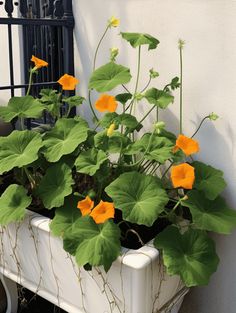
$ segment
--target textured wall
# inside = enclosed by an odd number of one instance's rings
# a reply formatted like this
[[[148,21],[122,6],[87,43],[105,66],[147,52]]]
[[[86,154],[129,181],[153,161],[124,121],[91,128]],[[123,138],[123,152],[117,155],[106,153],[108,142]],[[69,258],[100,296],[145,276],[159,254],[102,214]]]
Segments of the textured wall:
[[[74,7],[76,22],[76,30],[75,34],[76,44],[75,49],[76,55],[77,75],[81,81],[79,91],[85,96],[86,84],[92,65],[92,56],[97,42],[103,30],[107,19],[112,15],[121,17],[121,31],[128,31],[147,32],[158,38],[161,42],[157,52],[151,52],[142,60],[142,76],[140,86],[146,85],[147,77],[147,70],[153,66],[162,74],[157,81],[158,86],[162,86],[173,76],[178,74],[179,66],[177,42],[180,37],[186,41],[186,46],[184,52],[184,131],[185,135],[191,135],[202,117],[213,111],[222,117],[217,122],[205,124],[197,137],[201,146],[201,151],[198,158],[224,171],[228,185],[225,195],[229,203],[236,208],[236,153],[235,149],[236,135],[236,30],[236,1],[231,0],[101,0],[74,0]],[[236,254],[235,244],[236,232],[230,236],[215,236],[217,240],[217,250],[221,259],[221,263],[216,274],[212,278],[208,287],[194,289],[186,301],[187,313],[235,313],[236,303],[235,291],[236,287],[236,268],[235,264]],[[130,65],[133,76],[136,71],[136,59],[137,51],[126,45],[121,45],[121,52],[118,62]],[[120,37],[115,36],[120,30],[111,31],[103,45],[104,51],[99,55],[98,65],[107,62],[108,48],[112,46],[120,46],[121,42]],[[162,115],[163,119],[169,121],[171,130],[177,129],[178,107],[178,93],[176,93],[176,100],[169,110]],[[141,116],[148,108],[139,106],[136,110]],[[81,109],[82,114],[89,114],[89,109],[85,107]],[[153,116],[148,121],[150,126],[154,120]]]

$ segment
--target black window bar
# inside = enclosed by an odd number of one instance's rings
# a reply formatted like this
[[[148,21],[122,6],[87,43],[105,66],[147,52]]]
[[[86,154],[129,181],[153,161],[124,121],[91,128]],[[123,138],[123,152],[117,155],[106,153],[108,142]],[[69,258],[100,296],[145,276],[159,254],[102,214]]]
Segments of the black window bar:
[[[58,88],[57,80],[65,73],[74,75],[74,67],[73,36],[74,20],[72,8],[72,0],[21,0],[13,2],[12,0],[6,0],[0,1],[0,5],[4,5],[6,16],[0,18],[0,25],[7,25],[8,39],[8,43],[9,67],[10,78],[9,85],[3,86],[0,85],[0,90],[10,90],[11,96],[15,96],[15,89],[23,89],[27,90],[29,75],[29,67],[32,66],[30,61],[32,54],[48,62],[49,66],[40,70],[38,74],[34,76],[34,81],[31,94],[37,97],[41,88],[47,88],[51,87]],[[23,60],[24,84],[15,84],[13,51],[14,45],[12,33],[12,25],[18,25],[22,28],[22,32]],[[13,17],[14,10],[18,10],[18,17]],[[67,96],[75,94],[73,92],[67,92]],[[28,121],[28,127],[31,127],[31,122]],[[44,123],[48,122],[44,116]],[[75,114],[75,111],[71,113]]]

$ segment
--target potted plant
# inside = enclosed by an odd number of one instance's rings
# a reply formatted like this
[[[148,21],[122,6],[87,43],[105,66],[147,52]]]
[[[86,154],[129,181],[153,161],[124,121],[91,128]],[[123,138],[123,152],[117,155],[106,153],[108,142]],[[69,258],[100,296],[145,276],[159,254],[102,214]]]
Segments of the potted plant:
[[[69,312],[111,312],[142,313],[178,311],[177,304],[189,287],[207,284],[211,275],[215,272],[219,261],[213,240],[208,236],[208,231],[225,234],[229,234],[236,225],[236,212],[228,207],[225,201],[220,195],[226,185],[221,171],[199,161],[195,161],[192,156],[199,151],[199,144],[194,138],[205,120],[217,120],[217,115],[212,113],[204,117],[193,136],[184,136],[182,128],[182,97],[180,103],[180,126],[178,135],[169,132],[164,122],[158,120],[159,110],[165,110],[174,100],[173,92],[179,87],[182,96],[182,76],[174,78],[162,88],[151,87],[159,74],[154,70],[150,69],[148,85],[140,89],[140,60],[143,47],[147,46],[149,50],[156,49],[160,41],[148,34],[121,32],[122,38],[138,51],[138,72],[135,79],[135,87],[132,93],[127,85],[132,77],[129,68],[116,63],[118,49],[111,49],[109,63],[96,68],[96,58],[102,40],[110,28],[119,26],[119,20],[113,17],[109,21],[95,52],[94,63],[88,89],[88,102],[94,117],[94,126],[90,127],[81,116],[70,117],[71,107],[83,105],[85,100],[82,96],[66,96],[63,91],[74,90],[79,80],[65,73],[58,81],[62,90],[42,89],[39,98],[33,98],[30,94],[33,78],[41,68],[46,67],[48,63],[33,56],[34,67],[30,69],[29,89],[24,97],[12,97],[7,106],[0,108],[0,117],[7,122],[19,118],[21,130],[14,130],[8,137],[0,137],[0,171],[1,177],[0,222],[2,226],[0,270],[3,274],[57,304]],[[40,118],[45,110],[51,115],[55,123],[30,130],[25,129],[24,118]],[[134,113],[144,100],[151,105],[147,113],[138,121]],[[143,123],[152,111],[156,111],[156,119],[147,132],[143,132]],[[96,103],[91,103],[91,94],[98,91]],[[118,85],[123,88],[124,92],[114,93]],[[183,44],[181,40],[179,46],[181,59]],[[97,115],[97,111],[103,112],[100,119]]]

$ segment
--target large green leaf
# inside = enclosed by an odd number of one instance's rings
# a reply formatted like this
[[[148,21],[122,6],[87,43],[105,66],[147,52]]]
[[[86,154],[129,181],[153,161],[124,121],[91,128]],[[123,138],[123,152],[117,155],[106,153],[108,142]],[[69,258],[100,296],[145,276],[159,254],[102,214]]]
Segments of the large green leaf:
[[[187,287],[202,285],[207,285],[209,281],[210,276],[216,271],[219,260],[215,250],[214,241],[203,231],[190,229],[183,234],[181,234],[177,228],[173,226],[169,226],[157,236],[154,243],[157,249],[163,249],[163,257],[164,263],[167,268],[167,273],[170,275],[180,275],[180,276]]]
[[[45,107],[39,100],[35,99],[31,96],[24,96],[20,97],[12,97],[9,101],[8,106],[4,107],[0,107],[0,116],[4,121],[9,122],[14,118],[16,117],[25,118],[37,118],[41,116],[42,112],[45,108]]]
[[[27,196],[27,190],[24,189],[24,187],[19,185],[14,184],[9,186],[8,187],[1,196],[0,199],[0,224],[2,225],[6,225],[12,222],[20,221],[24,218],[26,211],[25,209],[30,205],[32,200],[31,197]]]
[[[72,118],[63,118],[58,120],[55,126],[51,131],[47,132],[43,138],[45,147],[43,152],[46,158],[49,162],[55,162],[59,160],[63,156],[71,153],[83,142],[87,139],[88,127],[86,121],[77,121]]]
[[[111,112],[113,113],[106,113],[102,118],[99,123],[102,127],[107,128],[113,123],[117,126],[122,125],[126,127],[128,132],[133,130],[135,129],[139,130],[142,128],[142,124],[139,123],[136,118],[132,115],[127,113],[118,114],[115,112]]]
[[[112,62],[110,62],[94,71],[90,79],[89,86],[90,89],[94,89],[99,92],[106,92],[111,90],[119,85],[128,83],[132,77],[128,68],[121,65],[117,65],[116,63]]]
[[[50,225],[50,229],[55,236],[63,236],[66,230],[68,230],[75,221],[80,217],[81,217],[81,211],[77,208],[77,204],[79,200],[79,197],[73,195],[66,198],[65,197],[65,202],[63,206],[55,210],[55,216],[51,222]]]
[[[155,49],[159,43],[159,40],[148,34],[139,33],[135,33],[121,32],[122,38],[128,41],[131,45],[131,46],[135,48],[142,45],[148,45],[148,49],[151,50],[151,49]]]
[[[31,163],[38,159],[38,150],[43,146],[42,140],[40,134],[33,131],[27,131],[29,130],[21,131],[15,130],[7,137],[0,137],[0,174],[1,174],[14,168],[15,167],[22,167]]]
[[[125,152],[126,155],[140,154],[141,152],[145,153],[144,158],[150,160],[154,160],[160,163],[164,163],[166,160],[170,159],[173,155],[172,151],[174,146],[172,142],[168,139],[164,137],[160,137],[157,135],[153,135],[153,137],[150,133],[146,133],[140,140],[138,140],[134,143],[128,146]],[[151,138],[151,143],[150,141]]]
[[[95,135],[94,138],[94,143],[95,147],[102,150],[106,152],[113,153],[118,153],[126,147],[131,142],[129,138],[126,136],[125,136],[118,131],[114,131],[114,133],[109,138],[107,135],[107,131],[103,131],[105,132],[100,132]]]
[[[75,164],[76,168],[79,173],[83,173],[92,176],[97,172],[102,164],[107,160],[107,156],[105,152],[101,150],[98,150],[94,148],[93,148],[86,151],[81,152],[77,159],[76,158]]]
[[[205,196],[211,200],[213,200],[223,191],[226,186],[226,183],[223,177],[223,172],[212,167],[201,162],[196,161],[191,164],[195,169],[195,179],[194,188],[197,188],[196,189],[204,192]]]
[[[145,92],[144,96],[150,104],[153,104],[162,109],[168,108],[167,107],[168,105],[174,101],[174,97],[170,94],[162,90],[159,90],[155,88],[151,88]]]
[[[41,198],[46,209],[50,209],[64,205],[64,198],[72,193],[72,189],[71,185],[74,183],[72,176],[71,170],[69,166],[63,163],[58,163],[48,168],[45,175],[42,179],[39,186],[36,191],[36,195]]]
[[[129,172],[121,175],[114,181],[105,189],[106,193],[111,197],[114,202],[116,208],[122,209],[123,218],[128,221],[139,224],[143,224],[147,226],[151,226],[158,217],[163,210],[168,201],[167,195],[165,191],[162,187],[159,179],[155,177],[151,176],[147,176],[143,174],[136,172]]]
[[[103,224],[96,224],[91,217],[87,216],[79,218],[65,234],[64,241],[64,248],[71,253],[75,255],[76,260],[79,266],[83,266],[88,263],[92,266],[99,266],[103,265],[105,270],[108,271],[112,264],[115,259],[119,256],[121,248],[120,243],[120,231],[118,226],[113,223],[113,221],[107,221]]]
[[[182,202],[183,205],[189,207],[192,215],[193,221],[197,228],[205,230],[213,231],[219,233],[227,234],[231,233],[234,228],[236,228],[236,211],[229,208],[224,199],[219,196],[215,200],[210,200],[206,198],[203,192],[195,191],[197,190],[193,190],[187,193],[188,199]]]

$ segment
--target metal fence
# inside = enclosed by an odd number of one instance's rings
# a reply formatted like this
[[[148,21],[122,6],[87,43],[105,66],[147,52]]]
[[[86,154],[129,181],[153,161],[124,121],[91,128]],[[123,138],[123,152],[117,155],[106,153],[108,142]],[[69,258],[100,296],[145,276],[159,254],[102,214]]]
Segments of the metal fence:
[[[15,96],[15,89],[19,88],[26,90],[28,85],[30,61],[32,54],[48,62],[49,66],[39,71],[38,75],[35,76],[31,94],[37,96],[41,88],[47,88],[51,86],[56,86],[56,82],[60,76],[66,73],[74,75],[73,31],[74,25],[74,19],[72,9],[72,0],[20,0],[18,1],[7,0],[0,1],[0,5],[4,5],[5,16],[0,17],[0,32],[2,25],[7,25],[8,41],[5,45],[8,47],[9,63],[9,85],[0,86],[0,90],[11,90],[11,96]],[[22,54],[24,77],[24,82],[21,84],[15,84],[14,69],[14,59],[13,55],[14,43],[12,32],[13,25],[19,25],[21,33],[20,37],[22,41],[21,45],[23,49]],[[13,15],[17,10],[17,14]],[[0,60],[1,63],[5,60]]]

